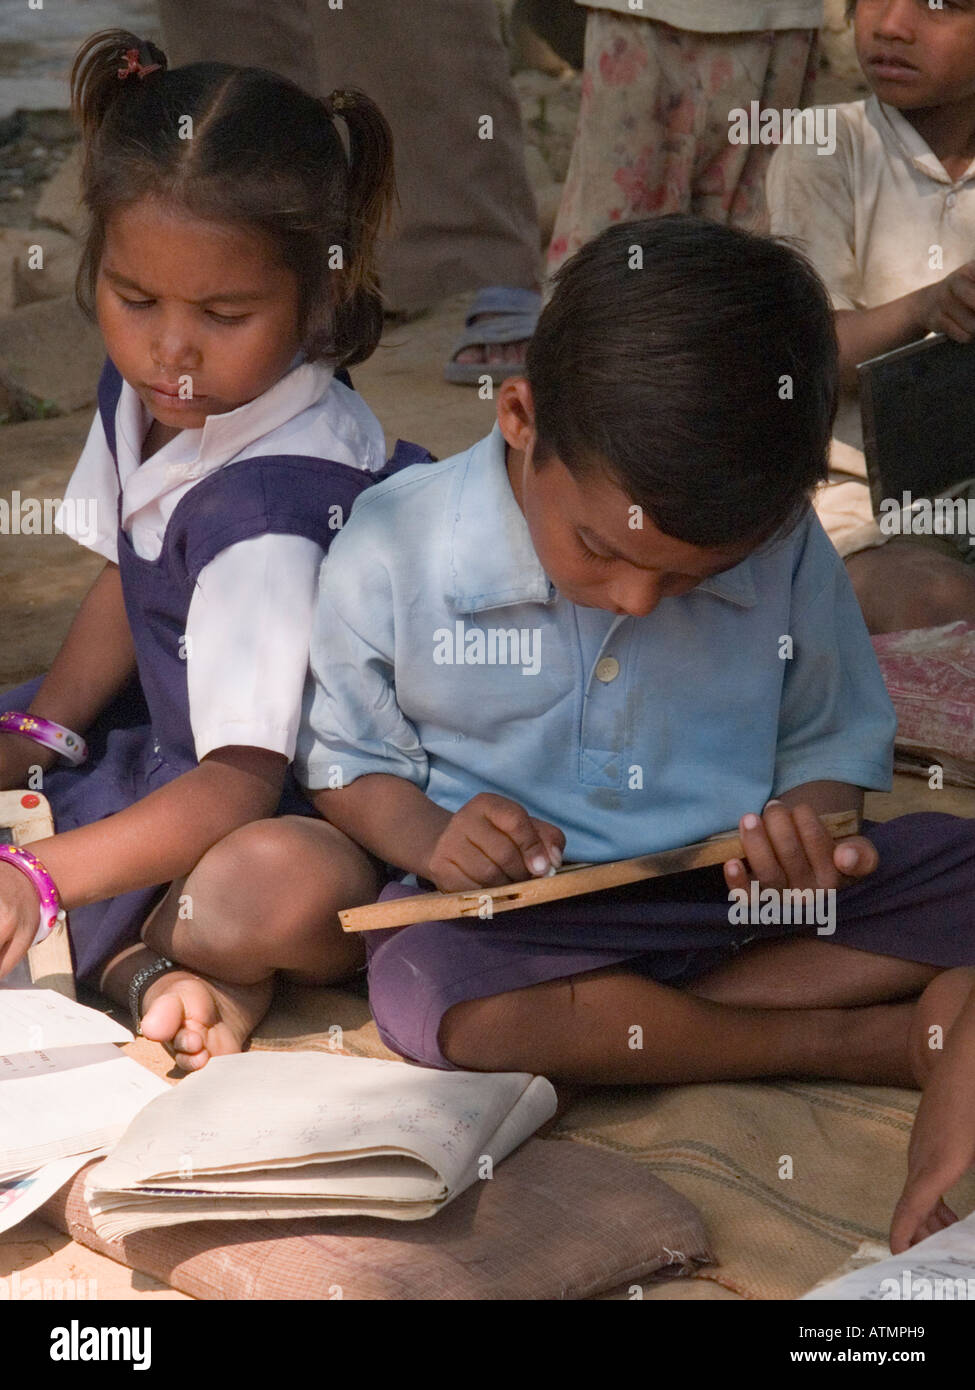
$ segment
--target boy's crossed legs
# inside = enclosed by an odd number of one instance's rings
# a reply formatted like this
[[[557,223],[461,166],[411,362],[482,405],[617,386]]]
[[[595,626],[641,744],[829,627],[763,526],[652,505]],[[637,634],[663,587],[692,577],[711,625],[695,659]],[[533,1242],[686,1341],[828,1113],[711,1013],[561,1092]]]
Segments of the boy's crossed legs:
[[[788,1074],[917,1086],[934,1056],[923,1046],[927,1027],[939,1022],[946,1032],[965,997],[959,971],[947,971],[808,937],[748,945],[735,959],[676,989],[618,965],[464,1001],[446,1009],[440,1024],[440,1044],[447,1061],[474,1070],[529,1070],[568,1082],[661,1084]],[[363,938],[341,932],[338,909],[374,900],[382,881],[377,863],[327,821],[285,816],[244,827],[210,850],[185,880],[174,883],[143,927],[145,945],[184,967],[152,981],[143,997],[143,1033],[169,1045],[181,1067],[197,1070],[212,1055],[240,1050],[267,1009],[276,971],[307,982],[330,983],[346,978],[364,964]],[[129,979],[149,953],[137,946],[111,962],[103,981],[108,992],[123,1000]],[[641,1047],[631,1045],[633,1025],[642,1028]]]
[[[948,971],[818,941],[801,939],[756,946],[684,988],[677,990],[616,966],[454,1005],[444,1014],[439,1035],[443,1054],[456,1065],[473,1070],[530,1070],[574,1084],[667,1084],[742,1079],[768,1075],[814,1076],[911,1087],[923,1084],[935,1055],[927,1047],[928,1029],[938,1022],[946,1034],[970,991],[973,972],[963,969]]]

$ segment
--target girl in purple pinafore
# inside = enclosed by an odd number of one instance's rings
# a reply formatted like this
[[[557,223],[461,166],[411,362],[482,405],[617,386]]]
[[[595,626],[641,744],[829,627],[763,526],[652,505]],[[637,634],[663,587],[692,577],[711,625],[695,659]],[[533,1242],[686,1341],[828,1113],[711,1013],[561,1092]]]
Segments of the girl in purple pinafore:
[[[60,511],[57,525],[106,559],[48,675],[0,697],[0,789],[39,785],[52,804],[57,834],[31,847],[61,896],[79,978],[130,1004],[136,1017],[157,999],[150,1032],[191,1066],[231,1045],[266,1009],[273,971],[242,960],[240,978],[223,992],[139,943],[147,917],[176,894],[181,915],[219,924],[232,884],[254,910],[272,966],[307,977],[322,974],[315,934],[276,953],[261,895],[274,876],[258,828],[265,818],[296,812],[313,833],[344,839],[314,814],[289,774],[307,664],[311,615],[321,561],[356,496],[380,474],[423,455],[406,445],[387,467],[382,429],[341,370],[373,352],[383,317],[373,269],[374,242],[393,193],[390,129],[375,104],[359,92],[339,92],[321,102],[273,73],[206,62],[169,71],[162,51],[122,31],[104,31],[84,43],[72,72],[73,102],[85,142],[84,198],[92,219],[79,276],[79,295],[96,316],[108,350],[94,423]],[[21,960],[37,931],[39,883],[8,860],[0,863],[0,976]],[[18,730],[24,713],[51,721],[88,740],[88,758],[77,767]],[[181,894],[182,881],[195,869],[192,893]],[[348,156],[337,129],[337,118],[347,126]]]

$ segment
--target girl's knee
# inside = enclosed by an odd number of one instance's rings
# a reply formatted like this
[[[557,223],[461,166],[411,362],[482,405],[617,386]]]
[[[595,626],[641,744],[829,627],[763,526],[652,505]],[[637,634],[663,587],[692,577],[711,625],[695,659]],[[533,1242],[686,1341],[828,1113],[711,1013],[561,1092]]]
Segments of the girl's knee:
[[[294,815],[248,823],[227,835],[204,855],[192,873],[194,887],[249,901],[266,901],[269,896],[285,896],[292,901],[299,900],[308,889],[324,900],[334,894],[342,896],[344,886],[354,879],[367,896],[357,901],[366,901],[376,886],[375,875],[366,852],[329,824]]]
[[[914,1073],[921,1084],[925,1085],[935,1065],[939,1065],[948,1038],[969,1001],[975,996],[975,967],[961,966],[940,972],[929,984],[919,1000],[909,1042]]]
[[[918,561],[911,585],[920,618],[925,626],[938,626],[963,618],[972,619],[975,615],[975,570],[960,559],[954,559],[935,552],[923,555]]]
[[[937,626],[964,618],[975,620],[975,570],[964,562],[919,543],[903,539],[846,557],[847,571],[871,632]]]
[[[194,877],[233,890],[244,879],[246,888],[253,877],[263,882],[282,873],[298,847],[295,831],[288,818],[278,818],[251,822],[236,829],[212,847],[200,860],[194,871]]]
[[[248,935],[252,931],[256,914],[266,919],[268,905],[285,898],[287,883],[288,835],[274,820],[253,822],[237,829],[209,849],[202,857],[186,880],[183,891],[187,912],[196,919],[204,918]]]
[[[329,837],[312,837],[299,818],[284,817],[250,823],[232,832],[203,856],[184,886],[195,916],[220,924],[221,933],[228,929],[250,942],[258,934],[264,950],[319,937],[324,924],[333,922],[339,907],[368,900],[373,884],[364,854],[358,861],[354,847],[334,855]]]

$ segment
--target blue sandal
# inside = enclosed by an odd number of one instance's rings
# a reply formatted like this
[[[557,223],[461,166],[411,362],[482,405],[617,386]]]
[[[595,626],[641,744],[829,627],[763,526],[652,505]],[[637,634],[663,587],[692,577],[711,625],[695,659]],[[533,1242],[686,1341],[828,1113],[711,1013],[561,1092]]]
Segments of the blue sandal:
[[[513,343],[527,341],[533,335],[541,308],[541,294],[521,288],[496,286],[480,290],[475,297],[465,320],[465,329],[455,346],[444,373],[445,381],[457,384],[477,385],[487,375],[496,386],[512,375],[519,375],[523,368],[514,363],[461,363],[456,360],[459,353],[469,347]],[[474,321],[480,315],[491,315],[478,322]]]

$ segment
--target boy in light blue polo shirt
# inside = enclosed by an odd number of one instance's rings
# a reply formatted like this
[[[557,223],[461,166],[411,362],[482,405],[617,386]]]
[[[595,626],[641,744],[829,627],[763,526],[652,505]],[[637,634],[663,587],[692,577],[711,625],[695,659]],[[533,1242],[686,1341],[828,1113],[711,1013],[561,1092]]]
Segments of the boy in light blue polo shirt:
[[[499,424],[470,451],[436,465],[416,467],[370,490],[336,544],[337,560],[323,572],[311,660],[320,678],[301,745],[302,775],[311,787],[348,786],[367,774],[395,774],[451,813],[485,790],[508,797],[562,830],[567,861],[611,860],[690,843],[728,829],[744,811],[804,783],[827,779],[862,787],[889,788],[894,715],[854,599],[826,535],[810,511],[790,532],[733,563],[741,547],[686,558],[702,582],[652,608],[654,575],[637,570],[632,597],[621,589],[608,595],[623,613],[574,601],[546,575],[508,478],[505,438]],[[636,514],[643,527],[615,527],[614,539],[638,556],[653,522]],[[603,542],[611,529],[580,513]],[[600,564],[583,559],[580,564],[601,577]]]
[[[535,1071],[566,1081],[659,1083],[789,1073],[912,1085],[908,1027],[926,1021],[924,1001],[862,1007],[917,996],[939,969],[975,963],[973,823],[937,814],[903,817],[834,846],[818,815],[862,807],[863,788],[888,788],[895,718],[842,564],[807,504],[824,471],[836,392],[836,349],[827,294],[807,263],[784,245],[692,218],[674,217],[610,228],[563,267],[530,349],[527,375],[500,388],[496,429],[465,454],[405,471],[362,496],[323,568],[296,770],[324,817],[372,855],[442,891],[542,876],[565,860],[606,860],[674,847],[739,825],[748,861],[500,915],[492,921],[429,922],[368,936],[371,1004],[384,1040],[403,1055],[432,1066]],[[773,907],[789,888],[836,901],[828,923],[736,912],[754,880]],[[316,864],[305,856],[302,877],[339,873],[333,840],[324,838]]]

